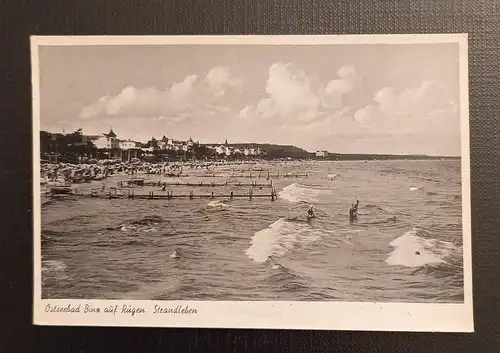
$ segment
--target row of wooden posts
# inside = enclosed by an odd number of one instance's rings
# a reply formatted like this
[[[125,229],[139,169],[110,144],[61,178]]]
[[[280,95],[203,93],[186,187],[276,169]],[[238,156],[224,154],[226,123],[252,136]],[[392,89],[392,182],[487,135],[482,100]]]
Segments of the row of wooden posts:
[[[179,182],[171,183],[159,180],[160,181],[143,181],[145,180],[138,181],[131,180],[127,181],[121,181],[117,182],[117,187],[123,187],[125,183],[129,185],[148,186],[157,186],[161,187],[174,186],[202,187],[222,187],[226,186],[249,187],[261,188],[266,187],[273,187],[272,179],[269,183],[257,183],[255,180],[250,183],[243,183],[239,182],[233,183],[228,183],[227,181],[224,183],[219,183],[213,182],[207,183],[202,181],[199,183]]]
[[[154,194],[154,191],[150,191],[148,195],[150,199],[161,198],[159,199],[187,198],[191,199],[198,198],[208,198],[213,199],[217,197],[229,198],[231,200],[234,198],[249,198],[251,201],[254,197],[261,198],[269,198],[273,201],[277,199],[277,195],[276,190],[272,187],[270,194],[253,194],[253,189],[249,189],[249,194],[237,194],[236,196],[232,190],[229,195],[217,195],[212,191],[210,195],[205,194],[195,195],[194,191],[190,191],[189,195],[174,195],[172,191],[168,191],[167,195],[161,194]],[[131,198],[135,198],[134,192],[129,190],[128,197]]]
[[[267,173],[263,173],[261,172],[257,174],[249,173],[251,174],[236,174],[234,173],[229,175],[229,177],[250,178],[250,179],[255,178],[268,178],[266,179],[275,178],[308,178],[308,173],[287,173],[283,174],[279,172],[275,174]],[[177,174],[173,175],[165,175],[168,177],[193,177],[210,178],[227,177],[227,175],[213,174],[194,175],[186,174]]]
[[[71,194],[79,196],[88,196],[96,198],[104,198],[113,199],[126,197],[130,199],[167,199],[165,200],[184,198],[188,199],[203,198],[213,199],[216,198],[228,198],[231,200],[235,198],[248,198],[250,201],[254,198],[269,198],[274,202],[277,198],[276,188],[272,187],[269,194],[254,194],[253,189],[249,189],[248,194],[236,194],[232,191],[228,194],[215,194],[212,190],[211,194],[195,194],[193,190],[188,194],[175,194],[169,190],[166,194],[153,191],[149,191],[148,194],[135,194],[134,189],[128,189],[128,193],[126,195],[118,194],[117,189],[111,190],[104,194],[100,194],[96,191],[93,191],[89,194],[80,194],[77,189]]]
[[[247,175],[243,174],[230,174],[230,177],[252,178],[256,177],[257,178],[297,178],[302,177],[306,178],[308,177],[308,173],[290,173],[280,174],[278,171],[277,174],[270,174],[270,172],[265,173],[259,172],[257,176],[251,173]]]

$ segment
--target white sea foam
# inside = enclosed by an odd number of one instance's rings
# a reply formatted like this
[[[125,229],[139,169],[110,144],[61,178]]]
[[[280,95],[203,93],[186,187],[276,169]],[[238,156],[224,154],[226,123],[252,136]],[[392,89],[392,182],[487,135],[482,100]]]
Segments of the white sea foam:
[[[294,203],[303,201],[304,202],[317,202],[320,196],[328,192],[327,190],[320,190],[305,186],[297,183],[292,183],[294,184],[289,185],[284,188],[278,193],[279,197],[286,200]]]
[[[415,229],[405,233],[401,236],[390,243],[390,244],[394,249],[390,255],[386,260],[386,264],[394,266],[417,267],[428,265],[445,263],[444,258],[449,255],[452,248],[452,245],[446,242],[441,242],[435,239],[426,239],[417,235],[417,231]]]
[[[146,233],[153,232],[157,232],[159,229],[159,227],[155,225],[144,225],[130,224],[126,224],[121,226],[120,230],[124,232],[135,231]]]
[[[280,257],[292,250],[299,244],[304,245],[318,240],[321,236],[306,223],[298,222],[291,222],[281,218],[266,228],[255,233],[251,241],[251,245],[246,251],[247,256],[256,262],[261,263],[267,261],[270,256],[276,257]]]
[[[67,267],[65,263],[61,261],[53,260],[46,260],[45,262],[44,260],[42,266],[44,271],[59,272],[66,271]]]
[[[229,206],[221,201],[217,200],[216,200],[209,202],[207,205],[208,208],[225,208],[229,207]]]
[[[276,270],[281,268],[281,265],[280,265],[276,263],[271,259],[270,259],[269,263],[271,267],[271,269]]]

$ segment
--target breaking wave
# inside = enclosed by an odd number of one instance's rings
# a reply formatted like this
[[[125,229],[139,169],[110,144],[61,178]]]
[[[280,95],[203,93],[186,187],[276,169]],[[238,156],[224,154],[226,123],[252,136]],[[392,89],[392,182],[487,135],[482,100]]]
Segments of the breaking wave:
[[[326,189],[318,189],[300,184],[294,183],[285,187],[278,193],[279,197],[288,201],[296,203],[299,202],[315,202],[319,201],[319,197],[330,192]]]
[[[44,260],[42,266],[43,270],[48,271],[58,272],[59,271],[66,271],[67,267],[65,263],[61,261],[53,260]]]
[[[151,232],[155,232],[159,230],[163,221],[162,217],[153,215],[154,216],[149,216],[142,218],[138,220],[130,221],[120,225],[119,228],[123,231],[130,231]]]
[[[69,279],[69,275],[67,273],[67,265],[63,261],[51,260],[42,260],[42,264],[41,268],[42,272],[42,282],[51,281],[51,280],[56,281],[63,281]]]
[[[229,207],[228,205],[221,201],[217,200],[213,201],[212,201],[207,204],[207,208],[225,208]]]
[[[320,239],[325,231],[315,229],[305,222],[289,221],[283,218],[280,218],[268,227],[255,233],[251,241],[251,246],[245,252],[249,258],[258,263],[262,263],[268,261],[270,257],[280,257],[297,248],[314,242]]]
[[[445,241],[441,241],[431,238],[425,238],[419,235],[417,230],[414,229],[405,233],[401,236],[390,243],[390,244],[394,249],[385,262],[389,265],[395,266],[414,267],[419,267],[429,265],[437,265],[446,263],[446,259],[451,253],[453,249],[453,244]]]

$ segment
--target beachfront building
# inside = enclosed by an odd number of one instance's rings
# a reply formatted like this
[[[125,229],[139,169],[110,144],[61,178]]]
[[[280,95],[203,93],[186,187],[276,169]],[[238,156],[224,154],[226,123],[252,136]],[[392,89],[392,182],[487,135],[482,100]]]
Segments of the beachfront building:
[[[178,151],[182,149],[182,141],[172,139],[170,144],[169,147],[170,150]]]
[[[186,141],[173,139],[164,135],[159,140],[153,137],[142,146],[143,157],[163,160],[167,159],[167,160],[179,158],[192,158],[195,149],[200,143],[194,143],[191,137]]]
[[[112,128],[108,134],[104,133],[100,135],[98,135],[94,141],[95,146],[99,149],[118,149],[119,147],[119,139],[118,141],[117,136],[114,132]]]
[[[233,154],[234,152],[234,148],[229,146],[224,145],[220,145],[215,147],[215,152],[219,155],[229,156]]]
[[[267,151],[259,147],[254,145],[249,145],[245,146],[239,144],[235,146],[230,146],[226,140],[224,144],[216,145],[206,145],[206,148],[214,151],[217,155],[226,157],[230,156],[239,157],[243,156],[250,157],[264,156],[267,155]]]
[[[195,146],[200,144],[194,142],[191,137],[187,141],[177,140],[171,138],[167,138],[165,135],[160,139],[158,140],[153,137],[150,141],[147,142],[146,147],[153,147],[154,150],[167,151],[182,151],[187,152],[193,150]]]
[[[130,139],[124,140],[120,140],[112,128],[109,133],[105,133],[98,135],[88,136],[98,150],[98,158],[115,159],[125,161],[129,161],[135,158],[139,158],[141,154],[141,144],[138,142]]]
[[[222,145],[218,145],[220,146],[216,146],[215,149],[216,153],[220,155],[225,154],[226,154],[226,146]]]
[[[316,151],[316,157],[324,158],[328,157],[329,153],[330,152],[322,150],[320,151]]]
[[[126,140],[119,140],[119,148],[123,150],[139,149],[139,143],[130,139]]]
[[[99,155],[104,158],[115,159],[121,159],[122,157],[120,146],[120,141],[112,128],[109,133],[105,133],[93,137],[93,142],[99,152]]]
[[[171,144],[168,143],[171,142],[171,139],[168,139],[164,134],[162,138],[163,139],[158,140],[158,145],[159,149],[163,150],[170,149],[171,145]]]
[[[141,145],[138,141],[134,141],[129,138],[128,140],[119,140],[120,158],[123,161],[131,161],[132,159],[139,158],[141,153]]]
[[[223,154],[227,156],[231,156],[233,154],[233,150],[234,150],[231,146],[230,147],[226,138],[224,145],[222,145],[223,149],[222,147]]]
[[[265,155],[265,151],[263,150],[259,147],[252,146],[248,146],[244,148],[242,153],[246,156],[260,156]]]
[[[87,146],[90,140],[89,137],[84,135],[82,129],[80,128],[71,134],[73,137],[71,140],[71,142],[72,146],[77,147]],[[68,135],[66,134],[65,134],[66,136]]]

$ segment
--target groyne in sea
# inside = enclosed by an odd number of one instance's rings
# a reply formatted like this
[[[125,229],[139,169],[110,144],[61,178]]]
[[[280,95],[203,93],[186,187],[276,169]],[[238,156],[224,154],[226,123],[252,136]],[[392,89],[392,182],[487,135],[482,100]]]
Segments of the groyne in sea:
[[[253,182],[249,183],[235,182],[229,182],[227,181],[223,183],[209,182],[204,182],[202,181],[198,183],[192,182],[168,182],[161,180],[156,181],[152,180],[141,179],[136,179],[123,181],[119,181],[117,184],[118,187],[123,187],[135,185],[142,186],[155,186],[164,187],[171,186],[169,187],[176,186],[199,187],[225,187],[229,186],[240,187],[267,188],[273,187],[272,179],[269,183],[261,183]]]
[[[175,193],[171,190],[165,191],[149,191],[147,194],[143,192],[136,193],[134,189],[126,189],[125,193],[123,189],[112,188],[106,191],[105,190],[99,191],[93,190],[89,192],[81,192],[77,189],[65,188],[58,187],[60,188],[54,188],[48,192],[46,196],[59,197],[66,196],[88,198],[113,199],[142,199],[161,200],[184,199],[210,199],[221,198],[231,200],[237,198],[260,199],[265,198],[270,199],[273,201],[277,199],[277,193],[274,187],[270,188],[269,193],[262,193],[254,194],[253,189],[249,189],[248,193],[234,193],[234,191],[223,193],[218,193],[212,192],[208,194],[198,194],[193,191],[186,193]]]

